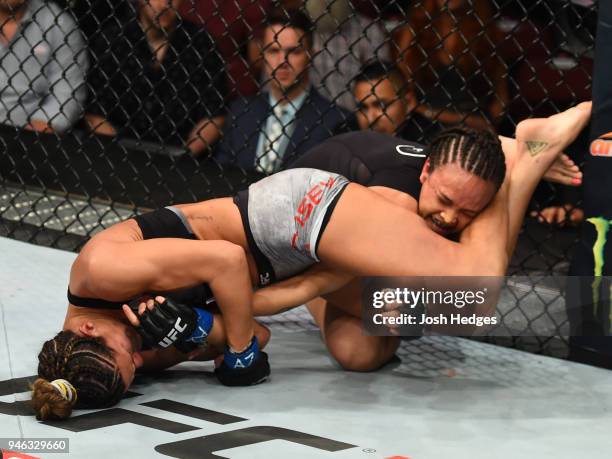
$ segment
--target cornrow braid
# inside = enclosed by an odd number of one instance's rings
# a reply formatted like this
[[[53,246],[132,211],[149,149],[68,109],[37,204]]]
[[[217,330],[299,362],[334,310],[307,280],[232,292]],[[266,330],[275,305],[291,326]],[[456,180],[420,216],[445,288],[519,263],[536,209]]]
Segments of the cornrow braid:
[[[506,173],[505,157],[498,137],[489,131],[463,127],[453,127],[442,132],[433,139],[429,147],[430,172],[445,164],[455,163],[459,164],[461,168],[487,181],[493,182],[497,190],[501,187]]]
[[[32,403],[39,420],[68,418],[71,413],[72,406],[58,394],[49,381],[57,379],[66,379],[75,387],[78,395],[76,407],[81,408],[103,408],[117,404],[125,391],[125,386],[111,351],[99,338],[81,337],[70,331],[62,331],[52,339],[45,342],[39,355],[39,362],[38,369],[39,379],[33,385]]]

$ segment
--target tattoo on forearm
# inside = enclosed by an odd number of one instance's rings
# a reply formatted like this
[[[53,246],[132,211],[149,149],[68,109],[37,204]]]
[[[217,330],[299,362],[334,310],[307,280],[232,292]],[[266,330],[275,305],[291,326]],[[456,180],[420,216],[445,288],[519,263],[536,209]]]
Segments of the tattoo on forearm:
[[[526,141],[527,147],[529,152],[532,157],[536,156],[542,152],[547,148],[549,144],[547,142],[539,141]]]

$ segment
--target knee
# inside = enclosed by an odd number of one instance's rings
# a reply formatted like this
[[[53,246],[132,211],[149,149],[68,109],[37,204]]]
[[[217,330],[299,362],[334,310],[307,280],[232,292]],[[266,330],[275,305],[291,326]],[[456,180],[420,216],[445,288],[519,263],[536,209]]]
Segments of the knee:
[[[247,259],[245,250],[240,246],[230,242],[224,241],[218,241],[222,246],[219,252],[222,256],[220,263],[220,268],[229,270],[238,269],[244,269],[247,265]]]
[[[392,337],[368,337],[369,339],[365,342],[360,343],[347,340],[337,340],[333,343],[328,343],[329,350],[334,358],[343,369],[349,371],[365,372],[376,371],[387,363],[392,357],[399,344],[399,339]]]

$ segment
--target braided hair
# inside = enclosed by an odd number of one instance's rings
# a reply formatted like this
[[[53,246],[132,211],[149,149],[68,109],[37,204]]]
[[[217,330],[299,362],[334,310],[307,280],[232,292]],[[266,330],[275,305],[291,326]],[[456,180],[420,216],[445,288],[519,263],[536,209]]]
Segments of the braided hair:
[[[111,351],[99,338],[81,337],[70,331],[62,331],[52,339],[45,342],[39,355],[38,373],[39,377],[32,386],[32,404],[36,412],[36,416],[38,420],[55,419],[64,419],[69,417],[73,408],[72,403],[63,398],[49,381],[57,379],[66,379],[75,387],[78,394],[77,408],[104,408],[118,403],[125,391],[125,386]]]
[[[463,127],[453,127],[442,132],[433,139],[429,147],[430,172],[433,172],[437,167],[447,164],[455,163],[465,170],[486,181],[490,181],[494,183],[496,191],[500,188],[505,178],[506,170],[505,158],[499,138],[489,131]]]

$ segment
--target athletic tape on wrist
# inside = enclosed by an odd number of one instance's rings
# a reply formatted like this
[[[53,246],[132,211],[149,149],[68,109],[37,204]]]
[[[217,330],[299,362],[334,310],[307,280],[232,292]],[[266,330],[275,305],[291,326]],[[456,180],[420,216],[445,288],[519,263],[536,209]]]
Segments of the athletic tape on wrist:
[[[235,352],[227,345],[224,354],[224,362],[226,366],[232,369],[245,368],[249,367],[255,360],[259,352],[259,345],[256,337],[254,336],[246,349],[241,352]]]

